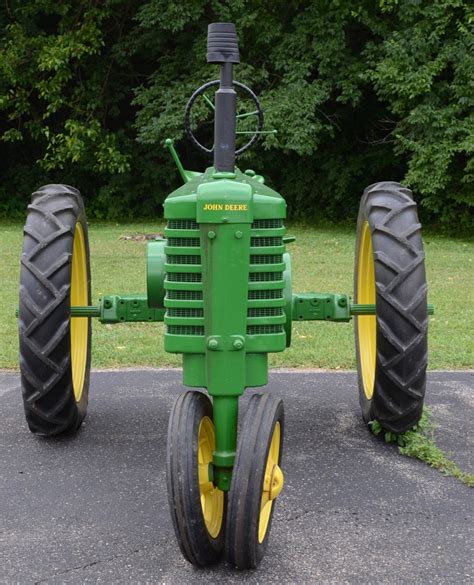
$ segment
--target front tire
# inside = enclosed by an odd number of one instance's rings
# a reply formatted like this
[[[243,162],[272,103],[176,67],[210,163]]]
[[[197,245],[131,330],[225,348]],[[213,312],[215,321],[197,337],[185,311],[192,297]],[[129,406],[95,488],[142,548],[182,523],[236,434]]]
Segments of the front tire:
[[[172,520],[179,546],[184,557],[191,563],[197,566],[205,566],[217,563],[220,559],[224,548],[225,518],[225,508],[226,500],[224,492],[215,487],[209,478],[209,466],[212,462],[212,456],[215,449],[215,437],[212,404],[208,396],[199,391],[187,391],[179,396],[171,411],[168,430],[167,453],[167,489]]]
[[[31,431],[41,436],[52,436],[67,432],[75,432],[81,424],[87,412],[91,351],[91,326],[89,318],[71,318],[71,305],[90,305],[91,301],[88,232],[84,206],[79,191],[66,185],[46,185],[34,193],[25,224],[20,276],[19,329],[21,381],[26,420]]]
[[[375,304],[375,315],[357,316],[355,320],[355,334],[359,392],[359,398],[364,421],[378,420],[385,429],[401,434],[415,425],[421,417],[426,384],[428,315],[427,310],[427,289],[421,228],[417,215],[417,208],[410,191],[398,183],[384,182],[372,185],[365,190],[361,201],[357,227],[355,274],[355,304]]]
[[[226,552],[227,560],[239,569],[251,569],[256,567],[262,559],[267,548],[276,499],[282,490],[284,481],[281,464],[284,428],[284,412],[282,400],[268,394],[255,394],[250,398],[240,434],[229,496],[227,520]]]

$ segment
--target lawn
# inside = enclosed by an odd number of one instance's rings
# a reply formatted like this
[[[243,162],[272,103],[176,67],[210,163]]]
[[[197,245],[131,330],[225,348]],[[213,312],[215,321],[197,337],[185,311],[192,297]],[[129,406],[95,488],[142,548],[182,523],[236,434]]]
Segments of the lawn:
[[[474,242],[427,234],[425,238],[429,292],[429,302],[434,304],[436,313],[430,320],[429,338],[430,356],[429,364],[432,369],[467,368],[474,367],[474,305],[472,296],[474,289]],[[354,231],[343,228],[323,228],[315,229],[294,225],[289,227],[289,233],[296,235],[296,242],[289,246],[293,262],[293,289],[300,292],[311,291],[347,292],[352,295],[354,240]],[[90,229],[93,299],[105,293],[145,293],[145,242],[120,239],[122,235],[161,232],[163,224],[92,224]],[[106,325],[94,321],[93,338],[93,368],[127,366],[175,366],[180,364],[180,357],[163,352],[163,327],[162,323]],[[296,322],[293,328],[293,343],[291,348],[283,353],[270,355],[271,366],[344,369],[355,367],[353,325],[320,322],[306,323]],[[21,225],[0,222],[0,283],[0,317],[3,324],[0,342],[0,368],[17,368],[18,347],[15,312],[17,296],[22,233]]]

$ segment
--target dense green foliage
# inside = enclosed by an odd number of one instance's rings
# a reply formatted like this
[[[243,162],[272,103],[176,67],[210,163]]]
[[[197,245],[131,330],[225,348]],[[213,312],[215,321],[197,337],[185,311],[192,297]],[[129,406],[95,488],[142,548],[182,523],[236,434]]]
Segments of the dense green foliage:
[[[466,0],[381,0],[374,2],[291,0],[267,2],[208,0],[176,1],[156,0],[68,0],[10,0],[0,5],[0,159],[0,214],[22,214],[30,192],[44,182],[64,182],[78,186],[85,196],[90,216],[113,219],[161,214],[161,201],[179,181],[162,143],[167,136],[174,138],[188,168],[203,168],[207,159],[192,150],[183,135],[183,107],[194,88],[216,75],[216,68],[205,63],[207,23],[214,21],[235,21],[239,33],[242,61],[235,76],[255,89],[265,107],[267,128],[278,129],[277,136],[267,136],[240,163],[268,174],[271,185],[285,194],[294,217],[354,218],[362,189],[371,182],[386,179],[404,180],[416,191],[424,219],[455,230],[471,228],[474,222],[474,81],[473,12]]]

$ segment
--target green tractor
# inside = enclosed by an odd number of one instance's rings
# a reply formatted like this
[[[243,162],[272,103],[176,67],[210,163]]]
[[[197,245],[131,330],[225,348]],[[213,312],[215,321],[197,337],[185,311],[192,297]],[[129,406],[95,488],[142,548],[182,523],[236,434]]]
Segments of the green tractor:
[[[85,210],[79,191],[66,185],[46,185],[33,194],[26,221],[21,266],[19,321],[21,379],[26,419],[32,432],[47,437],[76,432],[86,415],[90,378],[92,317],[104,323],[165,321],[165,351],[183,354],[183,385],[208,391],[188,390],[177,398],[170,415],[167,451],[167,486],[171,514],[179,546],[187,561],[203,567],[225,558],[237,568],[256,568],[267,546],[276,501],[284,486],[282,459],[284,428],[283,401],[271,393],[252,394],[238,431],[238,403],[246,388],[264,386],[268,380],[268,352],[281,352],[291,344],[292,321],[312,320],[346,323],[355,317],[356,349],[360,403],[364,422],[376,419],[387,429],[399,434],[415,425],[421,416],[426,383],[428,306],[423,247],[416,205],[409,190],[396,182],[379,182],[365,189],[358,218],[353,301],[348,294],[323,292],[293,293],[290,256],[285,247],[295,239],[285,235],[286,200],[265,184],[263,176],[236,168],[234,159],[253,145],[263,131],[263,111],[258,99],[249,88],[233,80],[233,66],[240,61],[235,25],[217,22],[209,26],[207,61],[220,66],[220,79],[204,84],[191,97],[185,111],[185,129],[195,147],[214,158],[213,164],[202,173],[184,170],[170,139],[167,143],[184,183],[164,201],[165,237],[148,243],[146,294],[105,295],[92,305],[88,234]],[[214,121],[214,147],[204,147],[195,135],[204,117],[206,107]],[[249,111],[241,111],[246,102],[252,103]]]

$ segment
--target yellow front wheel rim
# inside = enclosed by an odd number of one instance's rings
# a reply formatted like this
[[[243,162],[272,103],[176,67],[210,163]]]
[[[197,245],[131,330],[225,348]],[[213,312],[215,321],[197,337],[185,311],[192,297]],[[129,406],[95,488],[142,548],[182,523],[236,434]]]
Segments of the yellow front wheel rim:
[[[207,530],[212,538],[216,538],[221,531],[224,513],[224,492],[215,487],[213,483],[209,478],[209,466],[212,462],[213,452],[215,449],[215,432],[213,423],[209,417],[204,416],[200,422],[198,434],[198,451],[199,481],[200,499],[204,520]]]
[[[376,315],[365,315],[363,316],[358,316],[358,344],[361,375],[365,395],[368,400],[372,399],[374,388],[376,357]],[[358,254],[357,293],[357,303],[362,304],[376,304],[375,266],[372,241],[369,223],[365,221],[362,228]]]
[[[284,481],[283,473],[279,465],[281,434],[280,422],[277,421],[273,433],[266,465],[261,501],[260,508],[258,535],[258,542],[262,543],[267,532],[272,510],[273,502],[280,493],[283,487]]]
[[[80,402],[82,395],[84,386],[88,349],[88,337],[89,319],[79,317],[71,318],[70,329],[71,358],[72,378],[75,401]],[[71,306],[88,306],[88,281],[87,260],[84,231],[81,224],[78,222],[75,228],[73,246],[70,302]]]

